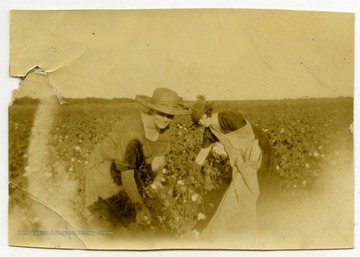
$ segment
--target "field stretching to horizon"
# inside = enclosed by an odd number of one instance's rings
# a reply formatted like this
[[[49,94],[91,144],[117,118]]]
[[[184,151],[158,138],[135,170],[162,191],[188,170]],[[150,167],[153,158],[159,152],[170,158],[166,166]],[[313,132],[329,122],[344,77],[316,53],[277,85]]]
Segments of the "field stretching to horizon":
[[[84,191],[85,173],[94,148],[115,125],[120,120],[127,115],[143,110],[139,104],[129,99],[106,100],[96,99],[68,99],[66,104],[60,105],[56,99],[41,100],[21,99],[9,107],[9,241],[16,244],[19,237],[16,231],[20,230],[33,231],[45,231],[54,223],[65,230],[72,228],[88,228],[92,226],[99,228],[103,224],[91,224],[91,217],[84,207]],[[336,183],[343,185],[342,190],[348,186],[347,198],[353,189],[353,134],[351,129],[353,122],[353,97],[338,98],[230,101],[214,101],[214,111],[229,110],[240,112],[252,123],[268,135],[277,160],[276,172],[280,181],[282,202],[287,206],[304,206],[298,210],[293,209],[286,215],[278,217],[285,231],[308,235],[307,231],[298,224],[293,225],[291,229],[287,228],[297,211],[301,214],[309,203],[320,207],[322,203],[314,203],[315,196],[322,198],[325,193],[329,195],[337,188]],[[129,221],[129,226],[116,228],[117,237],[139,238],[139,232],[149,237],[197,239],[203,228],[214,213],[224,191],[231,180],[231,169],[227,159],[212,152],[201,174],[197,174],[189,164],[200,148],[202,132],[201,128],[190,127],[191,121],[189,116],[176,117],[171,124],[172,142],[162,180],[163,187],[159,189],[148,188],[143,192],[143,196],[152,214],[152,223],[148,226],[144,227]],[[23,237],[27,245],[38,244],[48,247],[60,247],[71,248],[78,244],[95,244],[94,239],[84,239],[80,237],[71,241],[66,238],[42,237]],[[114,208],[121,208],[114,199]],[[47,215],[49,208],[55,213]]]

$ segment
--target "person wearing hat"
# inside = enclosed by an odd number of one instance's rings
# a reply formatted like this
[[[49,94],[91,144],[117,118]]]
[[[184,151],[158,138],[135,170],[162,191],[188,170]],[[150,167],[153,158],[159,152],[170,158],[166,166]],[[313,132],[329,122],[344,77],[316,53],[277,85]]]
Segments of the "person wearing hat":
[[[255,239],[255,235],[257,231],[257,224],[261,223],[261,229],[266,226],[264,219],[259,219],[258,215],[259,211],[266,213],[268,209],[264,207],[271,194],[273,198],[277,191],[272,189],[277,188],[278,182],[274,179],[268,179],[276,173],[276,160],[269,141],[268,136],[254,126],[238,112],[229,111],[213,112],[213,103],[203,102],[199,102],[191,106],[192,112],[191,117],[193,121],[193,125],[200,125],[204,127],[203,140],[201,149],[194,160],[197,167],[203,166],[210,151],[214,149],[216,145],[221,145],[224,153],[229,157],[230,164],[232,168],[232,181],[223,196],[219,207],[207,226],[202,232],[202,237],[208,237],[222,239],[226,236],[237,238],[240,234],[245,242],[250,243]]]
[[[141,194],[143,188],[151,184],[160,185],[162,170],[165,164],[165,156],[169,150],[170,145],[169,124],[175,115],[183,115],[190,114],[191,110],[185,108],[181,103],[181,99],[176,92],[166,88],[156,88],[153,93],[152,97],[137,95],[135,100],[146,108],[143,112],[130,115],[121,120],[95,149],[87,170],[85,192],[85,205],[96,218],[104,220],[113,225],[120,221],[136,220],[139,224],[149,224],[151,220],[150,212],[144,203]],[[115,199],[123,209],[119,210],[113,210],[111,203]]]

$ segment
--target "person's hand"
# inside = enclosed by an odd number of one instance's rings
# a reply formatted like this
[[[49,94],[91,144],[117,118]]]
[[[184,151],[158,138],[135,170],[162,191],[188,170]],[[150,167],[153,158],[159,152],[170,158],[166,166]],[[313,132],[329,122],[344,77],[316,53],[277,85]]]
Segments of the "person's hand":
[[[229,156],[228,155],[224,147],[221,143],[217,142],[216,142],[213,147],[212,149],[213,151],[214,152],[219,155],[225,157]]]
[[[143,225],[147,225],[151,223],[151,216],[149,210],[143,205],[137,209],[136,219],[137,223]]]
[[[157,176],[151,184],[150,187],[152,190],[156,190],[162,188],[163,184],[162,186],[161,180],[161,176]]]

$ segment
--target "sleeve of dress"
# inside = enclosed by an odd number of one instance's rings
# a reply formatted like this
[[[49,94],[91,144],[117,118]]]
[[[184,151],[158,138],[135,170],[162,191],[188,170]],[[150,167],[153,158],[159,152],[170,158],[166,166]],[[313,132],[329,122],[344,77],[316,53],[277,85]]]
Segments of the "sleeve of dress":
[[[169,152],[170,148],[170,130],[166,130],[161,136],[159,139],[159,142],[157,143],[156,156],[164,156]]]
[[[123,171],[127,170],[134,169],[144,161],[144,157],[142,149],[142,145],[140,140],[140,136],[134,130],[130,129],[124,129],[117,132],[117,147],[116,154],[113,160],[118,170]]]
[[[140,140],[136,139],[131,139],[126,146],[125,153],[124,151],[124,156],[122,159],[118,158],[114,160],[115,164],[117,170],[124,171],[134,169],[140,166],[141,166],[144,161],[144,155],[142,149]]]
[[[115,163],[117,169],[121,170],[125,170],[134,169],[136,164],[142,156],[140,137],[135,129],[130,128],[121,123],[115,127],[104,140],[101,146],[101,153],[104,159],[111,161]]]
[[[162,142],[159,147],[156,154],[158,156],[164,156],[169,152],[170,148],[170,142],[168,141],[166,142]]]
[[[206,127],[204,131],[203,136],[202,148],[206,148],[210,146],[212,144],[219,141],[219,140],[211,131],[209,127]]]

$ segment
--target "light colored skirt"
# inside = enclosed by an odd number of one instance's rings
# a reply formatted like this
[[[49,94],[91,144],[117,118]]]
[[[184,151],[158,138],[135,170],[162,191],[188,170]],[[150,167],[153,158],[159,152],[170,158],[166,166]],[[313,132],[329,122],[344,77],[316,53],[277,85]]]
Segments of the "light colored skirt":
[[[221,242],[228,241],[229,244],[234,243],[237,245],[248,245],[253,243],[255,239],[257,231],[256,202],[259,195],[259,192],[257,184],[257,170],[259,167],[260,161],[252,162],[249,161],[246,165],[243,164],[239,170],[236,165],[233,168],[232,181],[225,193],[217,210],[206,228],[202,232],[200,236],[203,239],[213,242]],[[230,241],[235,240],[235,242]]]
[[[90,160],[86,173],[85,199],[85,207],[87,207],[98,201],[99,197],[105,200],[119,193],[124,188],[115,183],[113,178],[111,174],[111,168],[112,162],[103,159],[98,148],[96,148],[93,153]]]

